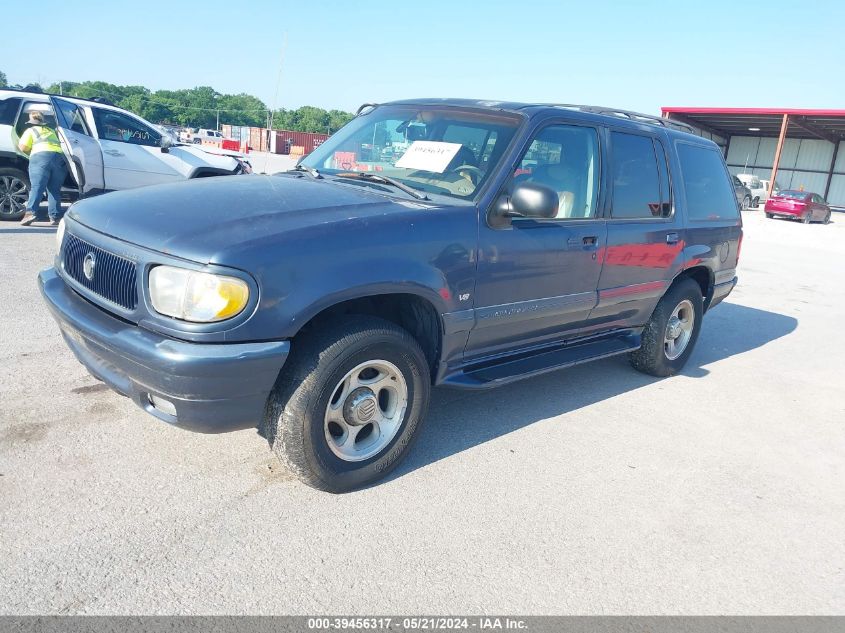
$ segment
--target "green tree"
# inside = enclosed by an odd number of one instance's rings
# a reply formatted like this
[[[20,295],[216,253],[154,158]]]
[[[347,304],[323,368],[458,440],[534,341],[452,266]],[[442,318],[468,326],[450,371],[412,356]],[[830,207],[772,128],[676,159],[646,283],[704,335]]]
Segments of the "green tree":
[[[89,99],[104,98],[115,105],[130,111],[154,123],[166,123],[192,127],[214,128],[218,117],[221,124],[262,127],[267,125],[267,106],[260,99],[248,94],[223,94],[208,86],[201,86],[189,89],[152,91],[144,86],[122,86],[100,81],[87,81],[83,82],[64,81],[47,86],[46,92]],[[352,114],[338,110],[327,111],[319,107],[304,106],[294,110],[280,109],[273,112],[273,128],[295,131],[333,133],[353,118]],[[0,85],[5,84],[6,77],[0,72]],[[41,90],[41,86],[31,85],[33,89]]]
[[[7,78],[4,72],[0,71],[0,88],[5,87],[8,85],[7,80]]]

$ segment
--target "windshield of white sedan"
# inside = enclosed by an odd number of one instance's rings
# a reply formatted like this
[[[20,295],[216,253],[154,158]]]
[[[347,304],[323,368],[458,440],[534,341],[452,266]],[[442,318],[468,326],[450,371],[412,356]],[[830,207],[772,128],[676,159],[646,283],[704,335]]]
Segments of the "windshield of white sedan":
[[[366,173],[393,178],[418,191],[469,199],[473,197],[492,172],[511,140],[522,118],[517,116],[452,108],[429,108],[402,106],[381,106],[356,118],[330,138],[302,161],[302,166],[317,169],[320,174],[341,176],[345,173]]]

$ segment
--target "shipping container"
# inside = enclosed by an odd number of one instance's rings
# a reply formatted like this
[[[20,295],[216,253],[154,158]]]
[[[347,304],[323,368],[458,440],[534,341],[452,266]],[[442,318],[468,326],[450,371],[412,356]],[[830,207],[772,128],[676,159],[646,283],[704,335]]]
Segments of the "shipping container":
[[[308,154],[330,137],[326,134],[301,132],[285,130],[270,130],[266,128],[239,126],[224,124],[220,127],[224,138],[238,140],[239,146],[245,143],[253,150],[282,154],[301,153]]]
[[[327,134],[299,132],[286,130],[274,130],[272,138],[271,147],[270,151],[277,154],[283,154],[300,153],[308,154],[330,137]],[[301,151],[293,148],[301,148]]]

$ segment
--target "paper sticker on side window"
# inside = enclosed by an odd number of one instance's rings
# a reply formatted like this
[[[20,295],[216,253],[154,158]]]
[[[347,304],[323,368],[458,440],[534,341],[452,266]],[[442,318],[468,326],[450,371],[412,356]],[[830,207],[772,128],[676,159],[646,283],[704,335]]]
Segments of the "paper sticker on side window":
[[[443,173],[462,146],[458,143],[427,141],[414,141],[400,159],[395,163],[395,167],[423,170],[436,173]]]

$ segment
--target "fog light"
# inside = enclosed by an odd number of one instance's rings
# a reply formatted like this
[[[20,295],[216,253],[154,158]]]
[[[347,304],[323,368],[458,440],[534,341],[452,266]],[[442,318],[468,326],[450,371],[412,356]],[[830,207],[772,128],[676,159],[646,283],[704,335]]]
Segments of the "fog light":
[[[151,405],[156,409],[168,415],[175,417],[177,416],[175,405],[171,402],[159,396],[156,396],[152,394],[148,394],[148,399]]]

